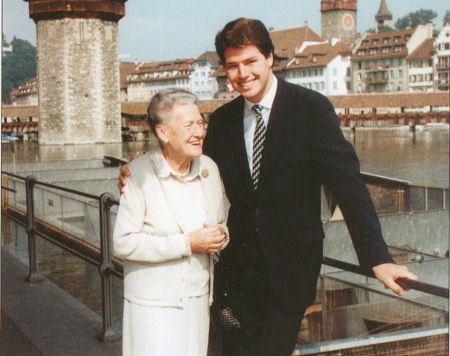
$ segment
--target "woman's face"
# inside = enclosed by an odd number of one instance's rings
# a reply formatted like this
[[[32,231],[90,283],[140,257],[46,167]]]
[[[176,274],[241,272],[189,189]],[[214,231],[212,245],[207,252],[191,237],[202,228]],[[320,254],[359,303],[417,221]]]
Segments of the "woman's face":
[[[172,159],[183,160],[188,159],[190,160],[201,155],[203,141],[205,134],[204,121],[200,113],[197,105],[193,104],[175,104],[168,114],[168,122],[160,127],[162,130],[162,140],[165,151]]]

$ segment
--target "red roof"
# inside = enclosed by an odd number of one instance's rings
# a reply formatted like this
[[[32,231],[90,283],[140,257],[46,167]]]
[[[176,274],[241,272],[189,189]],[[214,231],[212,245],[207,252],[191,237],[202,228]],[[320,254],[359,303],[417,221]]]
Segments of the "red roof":
[[[427,59],[432,57],[433,55],[433,39],[428,39],[424,41],[423,41],[421,45],[414,50],[408,57],[408,59]]]
[[[120,62],[120,88],[126,88],[127,84],[127,79],[128,75],[135,71],[136,67],[136,64],[133,62]]]
[[[324,40],[308,27],[304,26],[305,27],[301,27],[283,30],[273,31],[270,32],[270,36],[274,45],[276,55],[279,51],[284,54],[283,56],[287,55],[290,59],[294,54],[296,49],[300,48],[304,41],[322,42]]]
[[[157,81],[184,78],[188,78],[190,67],[195,60],[191,58],[186,59],[178,59],[169,61],[149,62],[144,62],[137,65],[135,70],[130,74],[128,76],[127,82],[138,82]],[[164,76],[160,76],[161,73]]]
[[[339,55],[351,55],[351,48],[343,42],[339,41],[333,46],[328,42],[323,43],[314,45],[310,45],[304,48],[303,51],[295,56],[295,60],[287,68],[299,68],[310,67],[325,66],[334,58]]]
[[[407,55],[407,49],[406,44],[409,39],[415,30],[415,28],[409,28],[407,29],[392,31],[388,31],[371,34],[366,33],[361,42],[356,48],[352,59],[355,60],[369,58],[389,57],[396,56],[403,56]]]

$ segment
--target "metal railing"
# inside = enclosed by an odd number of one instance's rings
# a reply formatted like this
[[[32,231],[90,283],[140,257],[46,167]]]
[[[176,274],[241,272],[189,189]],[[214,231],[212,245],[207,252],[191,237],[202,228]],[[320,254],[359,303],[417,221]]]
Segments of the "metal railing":
[[[98,196],[51,184],[39,181],[33,176],[22,177],[8,172],[2,172],[2,174],[16,179],[25,183],[26,206],[26,223],[7,210],[3,210],[2,214],[6,216],[25,228],[28,236],[28,247],[29,273],[27,279],[30,282],[35,282],[43,280],[37,269],[36,246],[36,236],[39,236],[65,250],[98,267],[102,284],[102,318],[103,326],[101,335],[99,336],[102,341],[112,341],[121,337],[113,330],[112,301],[112,276],[123,277],[123,274],[115,268],[113,263],[112,250],[110,235],[110,210],[113,205],[118,205],[118,201],[109,193],[104,193]],[[100,233],[100,255],[84,252],[70,244],[67,244],[44,231],[37,228],[37,220],[35,214],[35,206],[34,193],[36,185],[50,188],[93,200],[98,202],[99,223]],[[1,188],[11,192],[18,193],[17,189],[2,186]]]
[[[43,279],[37,270],[36,251],[36,236],[39,236],[84,260],[98,267],[101,278],[102,290],[102,314],[103,328],[100,337],[101,341],[110,341],[115,340],[120,336],[113,330],[112,303],[112,276],[123,278],[123,274],[120,270],[118,260],[112,255],[111,236],[111,208],[119,203],[111,193],[104,193],[99,196],[39,181],[32,175],[25,177],[6,172],[1,174],[14,179],[13,188],[3,184],[1,189],[14,194],[20,194],[16,182],[23,182],[25,186],[26,210],[21,213],[27,219],[21,219],[6,206],[1,213],[27,229],[29,269],[28,281],[35,282]],[[34,196],[36,186],[46,187],[50,189],[72,194],[98,203],[100,240],[99,253],[94,254],[52,236],[45,229],[41,229],[42,223],[41,219],[36,218],[35,211],[36,206]],[[444,288],[417,281],[402,279],[400,283],[408,288],[418,290],[434,296],[448,298],[448,288]],[[373,273],[364,270],[359,266],[325,257],[322,262],[327,265],[364,276],[373,277]],[[15,196],[14,200],[17,211],[17,200]]]

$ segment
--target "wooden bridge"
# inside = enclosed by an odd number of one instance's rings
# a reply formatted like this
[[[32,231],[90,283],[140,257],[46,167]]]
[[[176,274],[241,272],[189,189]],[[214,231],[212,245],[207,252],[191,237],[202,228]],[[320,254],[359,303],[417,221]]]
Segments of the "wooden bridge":
[[[448,92],[434,92],[432,93],[372,93],[331,96],[329,98],[335,109],[342,126],[359,126],[422,125],[433,123],[449,123],[449,104],[450,98]],[[38,127],[39,113],[38,106],[2,105],[2,134],[8,135],[13,134],[17,135],[38,134]],[[121,102],[122,127],[135,133],[142,132],[148,132],[146,117],[148,102]],[[229,100],[225,99],[199,100],[199,107],[202,114],[207,118],[215,110]]]

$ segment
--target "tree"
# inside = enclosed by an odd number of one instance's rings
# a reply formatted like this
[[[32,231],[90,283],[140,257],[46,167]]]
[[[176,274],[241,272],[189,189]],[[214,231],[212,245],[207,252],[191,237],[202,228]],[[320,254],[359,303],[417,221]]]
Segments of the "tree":
[[[408,27],[416,27],[421,24],[431,23],[433,19],[437,17],[437,13],[435,11],[428,9],[420,9],[415,12],[411,12],[399,19],[395,23],[395,29],[404,29]]]
[[[370,28],[365,32],[374,33],[381,32],[385,32],[394,31],[395,29],[389,26],[384,25],[380,27],[378,31],[374,28]]]
[[[36,76],[36,48],[26,40],[18,39],[14,37],[10,44],[13,46],[13,53],[2,57],[2,103],[9,103],[10,99],[9,95],[12,90],[23,84],[28,80]]]
[[[446,10],[443,20],[443,26],[445,26],[445,25],[450,23],[450,10]]]

